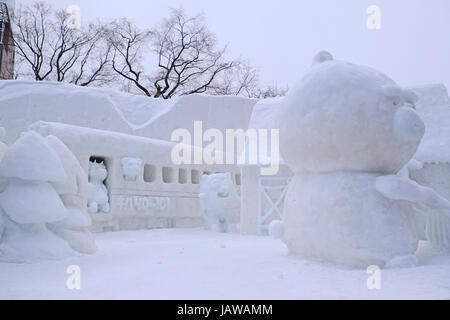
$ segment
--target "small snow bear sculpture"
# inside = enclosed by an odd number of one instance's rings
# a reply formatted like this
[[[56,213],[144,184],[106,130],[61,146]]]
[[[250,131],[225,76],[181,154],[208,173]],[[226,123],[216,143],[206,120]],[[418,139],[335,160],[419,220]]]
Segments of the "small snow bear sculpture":
[[[103,162],[99,163],[95,162],[90,162],[88,175],[89,181],[92,191],[92,197],[88,203],[88,209],[91,214],[99,212],[108,213],[110,210],[108,191],[104,183],[108,175],[108,172]]]
[[[236,225],[233,223],[239,218],[239,210],[240,202],[238,197],[236,188],[232,181],[230,173],[221,174],[203,175],[201,180],[200,191],[200,204],[204,219],[205,229],[216,232],[226,232],[231,233],[236,231]]]
[[[121,162],[122,164],[122,169],[124,180],[132,182],[136,181],[138,176],[141,172],[142,164],[142,160],[138,158],[123,158]]]
[[[322,52],[315,58],[313,68],[289,93],[284,101],[280,127],[280,153],[295,175],[289,187],[286,197],[283,226],[275,221],[269,228],[275,236],[281,237],[292,252],[317,259],[359,267],[374,265],[391,267],[400,266],[412,266],[416,264],[415,252],[420,238],[411,221],[415,221],[414,206],[426,206],[438,208],[448,216],[450,212],[450,203],[428,188],[423,187],[397,174],[404,165],[409,162],[419,146],[425,130],[424,124],[413,108],[417,98],[413,92],[401,90],[390,78],[370,68],[334,60],[330,53]]]

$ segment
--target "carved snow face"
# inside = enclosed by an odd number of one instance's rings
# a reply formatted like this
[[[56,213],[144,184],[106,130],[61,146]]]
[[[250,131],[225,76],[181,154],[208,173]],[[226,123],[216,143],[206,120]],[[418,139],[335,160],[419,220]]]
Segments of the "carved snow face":
[[[212,199],[216,199],[218,201],[223,201],[236,196],[235,187],[229,173],[222,174],[203,175],[201,180],[200,193],[205,194]]]
[[[284,159],[294,172],[307,171],[321,173],[339,171],[355,171],[389,173],[396,173],[410,160],[416,151],[424,134],[424,124],[413,108],[417,98],[412,92],[402,90],[388,77],[370,68],[332,60],[331,55],[326,59],[321,59],[289,94],[284,101],[280,130],[280,150]]]
[[[102,182],[107,178],[108,174],[108,173],[105,166],[103,162],[102,163],[90,162],[89,167],[89,173],[88,171],[89,177],[89,181],[92,182]]]
[[[138,158],[123,158],[121,162],[122,164],[122,168],[123,176],[126,181],[136,181],[138,176],[141,172],[142,164],[142,160]]]

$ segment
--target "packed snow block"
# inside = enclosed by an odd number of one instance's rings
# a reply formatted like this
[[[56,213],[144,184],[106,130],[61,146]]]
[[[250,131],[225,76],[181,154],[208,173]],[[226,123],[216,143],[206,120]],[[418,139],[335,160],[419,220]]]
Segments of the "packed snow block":
[[[355,267],[366,267],[372,264],[391,267],[414,265],[417,260],[414,254],[424,233],[416,229],[424,222],[416,220],[417,208],[426,207],[433,208],[447,215],[450,203],[430,188],[425,188],[397,173],[409,162],[419,146],[425,130],[424,124],[414,109],[417,102],[417,95],[410,91],[401,89],[389,77],[370,68],[332,59],[330,54],[320,53],[311,69],[284,99],[280,130],[280,150],[283,158],[295,174],[286,195],[283,228],[273,228],[273,233],[282,238],[292,252],[316,259],[339,263]]]
[[[236,232],[236,222],[239,217],[239,210],[240,202],[237,193],[236,188],[233,183],[229,173],[223,174],[203,175],[201,180],[200,189],[200,204],[204,219],[204,225],[207,230],[218,232]]]
[[[9,147],[0,164],[0,175],[6,177],[11,177],[29,181],[36,181],[59,182],[66,179],[66,175],[60,159],[54,150],[48,145],[43,137],[32,130],[23,134],[14,144]]]
[[[0,206],[11,219],[16,222],[22,224],[55,222],[65,219],[69,215],[57,193],[48,182],[26,181],[11,177],[5,191],[0,194]]]

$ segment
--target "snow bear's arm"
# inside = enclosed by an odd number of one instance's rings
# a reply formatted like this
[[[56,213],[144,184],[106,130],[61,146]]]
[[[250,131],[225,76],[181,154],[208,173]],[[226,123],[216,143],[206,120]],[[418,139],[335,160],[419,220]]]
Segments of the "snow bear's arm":
[[[384,196],[389,199],[396,200],[405,200],[440,211],[444,215],[450,218],[450,202],[441,196],[432,189],[427,187],[424,187],[409,179],[396,175],[391,175],[387,176],[382,176],[377,178],[375,182],[375,189]]]

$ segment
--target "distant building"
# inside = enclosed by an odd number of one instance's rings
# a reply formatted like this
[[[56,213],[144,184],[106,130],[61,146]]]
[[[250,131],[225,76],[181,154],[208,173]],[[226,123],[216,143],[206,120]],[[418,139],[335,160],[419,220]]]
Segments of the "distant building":
[[[10,3],[5,0],[0,0],[0,80],[9,79],[13,79],[14,71],[14,67],[15,49],[12,32],[10,15],[8,9],[8,4]]]

